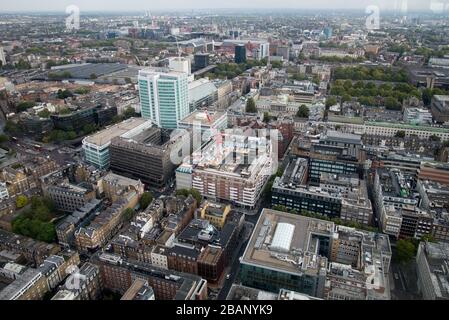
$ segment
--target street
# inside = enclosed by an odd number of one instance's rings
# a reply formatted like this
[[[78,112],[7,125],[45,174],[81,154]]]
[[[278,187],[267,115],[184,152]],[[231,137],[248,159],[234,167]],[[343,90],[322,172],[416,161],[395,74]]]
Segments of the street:
[[[244,232],[242,237],[242,241],[240,242],[240,246],[234,255],[231,265],[230,269],[228,268],[229,271],[225,272],[226,275],[231,275],[230,279],[226,279],[223,288],[218,292],[217,300],[221,301],[226,299],[232,286],[238,278],[240,267],[240,257],[244,254],[244,250],[245,251],[253,230],[254,229],[254,225],[245,221]]]

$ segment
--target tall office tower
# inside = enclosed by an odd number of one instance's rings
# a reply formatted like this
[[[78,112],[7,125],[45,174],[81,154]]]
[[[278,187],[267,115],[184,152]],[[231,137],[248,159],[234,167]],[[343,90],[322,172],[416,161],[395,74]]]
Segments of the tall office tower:
[[[169,68],[171,71],[187,73],[189,76],[191,73],[191,61],[188,59],[181,57],[171,57],[173,58],[169,58]]]
[[[332,27],[326,27],[325,29],[324,27],[323,34],[325,35],[326,39],[328,39],[332,38],[333,34],[333,30]]]
[[[141,70],[138,76],[142,118],[151,120],[160,127],[166,129],[176,129],[179,120],[184,119],[189,113],[188,80],[187,73],[171,71],[165,73],[152,70]]]
[[[2,66],[6,65],[6,59],[5,54],[3,49],[4,48],[0,46],[0,61],[2,65]]]
[[[195,53],[194,60],[195,70],[199,70],[205,68],[209,66],[209,61],[210,55],[207,53],[197,53],[196,55]]]
[[[238,45],[236,46],[235,47],[235,63],[239,64],[241,63],[245,63],[246,61],[246,47],[243,45]]]

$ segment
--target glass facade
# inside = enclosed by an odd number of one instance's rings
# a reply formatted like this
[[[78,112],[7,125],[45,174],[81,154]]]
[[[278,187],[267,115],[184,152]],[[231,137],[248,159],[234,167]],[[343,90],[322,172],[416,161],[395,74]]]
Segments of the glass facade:
[[[295,275],[287,273],[281,271],[277,271],[251,265],[243,264],[241,266],[241,275],[242,285],[270,292],[277,293],[282,289],[291,290],[313,296],[318,296],[320,291],[319,288],[319,280],[318,276],[313,276],[304,274],[302,275]]]
[[[177,75],[158,73],[153,73],[149,74],[144,74],[139,76],[139,86],[142,117],[151,120],[162,128],[171,129],[176,129],[179,121],[186,117],[189,113],[188,88],[188,83],[187,74],[181,74]]]

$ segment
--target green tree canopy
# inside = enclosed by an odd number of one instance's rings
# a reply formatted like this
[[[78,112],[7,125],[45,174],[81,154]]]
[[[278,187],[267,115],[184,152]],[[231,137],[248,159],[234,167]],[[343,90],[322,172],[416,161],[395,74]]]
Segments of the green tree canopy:
[[[415,256],[416,252],[416,248],[412,241],[408,240],[399,240],[396,245],[397,253],[397,257],[399,261],[405,263],[409,263]]]
[[[145,192],[141,197],[139,202],[142,210],[144,210],[150,205],[153,200],[153,195],[151,193],[147,192]]]
[[[246,113],[257,113],[257,109],[255,101],[253,98],[249,98],[246,105]]]
[[[16,199],[16,207],[20,209],[20,208],[24,208],[28,203],[28,199],[27,197],[23,195],[19,195]]]
[[[181,189],[176,192],[176,195],[188,197],[190,195],[192,195],[197,202],[198,205],[200,205],[202,201],[203,197],[202,196],[197,190],[193,189],[188,190],[186,189]]]
[[[297,117],[302,118],[308,118],[310,113],[310,112],[309,108],[305,105],[302,105],[298,108]]]
[[[337,104],[337,100],[336,97],[332,96],[331,96],[327,98],[326,101],[326,107],[328,108],[332,106]]]

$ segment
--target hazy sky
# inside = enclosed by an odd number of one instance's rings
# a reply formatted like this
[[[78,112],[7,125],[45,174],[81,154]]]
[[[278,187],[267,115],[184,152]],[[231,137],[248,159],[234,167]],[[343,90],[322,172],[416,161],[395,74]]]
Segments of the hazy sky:
[[[449,0],[311,0],[249,0],[245,1],[239,0],[11,0],[0,0],[0,12],[15,11],[56,11],[65,12],[65,8],[69,5],[77,5],[81,11],[129,11],[175,9],[198,9],[221,8],[286,8],[309,9],[359,9],[363,10],[370,5],[377,5],[384,10],[400,10],[403,2],[406,2],[409,10],[428,10],[432,1],[437,1],[448,3]]]

